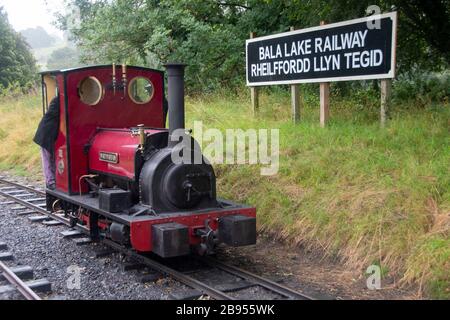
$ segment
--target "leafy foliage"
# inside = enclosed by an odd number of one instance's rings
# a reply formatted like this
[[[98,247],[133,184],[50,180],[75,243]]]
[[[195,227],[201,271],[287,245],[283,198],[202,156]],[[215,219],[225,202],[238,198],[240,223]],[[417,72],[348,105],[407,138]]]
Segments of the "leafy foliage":
[[[79,62],[79,54],[78,50],[70,46],[67,46],[60,49],[53,51],[48,59],[47,64],[47,70],[60,70],[64,69],[73,68],[81,65]]]
[[[432,2],[397,0],[318,0],[314,1],[294,0],[158,0],[71,0],[69,4],[79,9],[81,22],[74,24],[72,14],[60,15],[58,20],[61,28],[70,32],[77,43],[83,50],[83,60],[89,62],[114,62],[142,63],[155,67],[160,67],[162,63],[175,60],[189,63],[187,75],[190,88],[215,89],[243,82],[244,76],[244,42],[249,36],[250,31],[265,35],[288,30],[291,25],[300,28],[318,25],[321,20],[333,22],[364,16],[369,5],[376,4],[384,11],[389,11],[395,6],[399,12],[399,35],[398,64],[401,72],[407,72],[415,68],[426,70],[438,70],[448,66],[450,61],[449,52],[449,2],[445,0],[436,0]]]
[[[318,19],[330,22],[336,22],[365,16],[367,8],[372,5],[378,5],[383,13],[396,9],[399,13],[397,61],[401,72],[407,72],[416,67],[428,70],[438,70],[447,66],[450,62],[450,13],[450,2],[446,0],[423,1],[417,0],[323,0],[310,1],[294,0],[283,14],[288,16],[291,24],[301,27],[317,25]]]
[[[25,89],[31,86],[35,79],[35,75],[37,70],[34,58],[27,43],[19,33],[15,32],[9,23],[6,13],[3,11],[3,7],[0,7],[0,88],[16,87],[19,86]]]
[[[398,81],[394,81],[393,94],[394,102],[399,103],[406,101],[410,101],[415,102],[416,105],[423,107],[429,105],[433,102],[446,102],[448,103],[450,95],[450,72],[436,73],[425,73],[420,70],[415,69],[408,73],[403,74],[399,76]]]

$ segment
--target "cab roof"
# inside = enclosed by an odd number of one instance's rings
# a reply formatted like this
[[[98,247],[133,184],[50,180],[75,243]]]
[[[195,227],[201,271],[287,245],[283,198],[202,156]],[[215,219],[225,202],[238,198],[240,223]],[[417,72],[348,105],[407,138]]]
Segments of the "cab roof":
[[[72,68],[57,70],[50,70],[39,72],[39,74],[43,76],[47,75],[51,75],[64,74],[92,69],[103,68],[109,67],[112,68],[112,64],[106,64],[104,65],[95,65],[82,67]],[[163,73],[163,71],[155,69],[143,67],[139,66],[127,65],[127,68],[132,68],[139,69],[148,70],[156,72]],[[116,67],[120,67],[122,65],[116,65]]]

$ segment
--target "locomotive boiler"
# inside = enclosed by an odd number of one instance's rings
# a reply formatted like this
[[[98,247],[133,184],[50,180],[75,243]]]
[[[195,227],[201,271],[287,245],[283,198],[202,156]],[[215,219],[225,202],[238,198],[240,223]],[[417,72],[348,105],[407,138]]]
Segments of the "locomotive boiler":
[[[210,254],[218,244],[223,243],[230,246],[246,246],[256,243],[256,212],[254,208],[218,198],[216,191],[216,178],[213,167],[201,153],[200,147],[185,129],[184,88],[184,64],[167,64],[166,68],[168,81],[168,111],[165,107],[164,72],[141,67],[106,65],[42,73],[43,111],[54,96],[60,101],[60,128],[55,146],[56,190],[47,190],[47,209],[66,215],[71,219],[72,224],[87,227],[93,240],[107,238],[131,247],[140,252],[152,252],[164,258],[185,255],[194,251],[200,254]],[[167,112],[169,126],[165,128]],[[174,155],[178,156],[179,161],[174,161]]]

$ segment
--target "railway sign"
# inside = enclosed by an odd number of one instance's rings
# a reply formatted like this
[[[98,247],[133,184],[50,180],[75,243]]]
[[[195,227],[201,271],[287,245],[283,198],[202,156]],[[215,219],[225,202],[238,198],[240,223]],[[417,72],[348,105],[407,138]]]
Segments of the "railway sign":
[[[385,14],[357,19],[305,29],[292,31],[268,36],[250,39],[246,41],[246,73],[248,86],[340,81],[395,78],[395,70],[397,12],[392,12]]]

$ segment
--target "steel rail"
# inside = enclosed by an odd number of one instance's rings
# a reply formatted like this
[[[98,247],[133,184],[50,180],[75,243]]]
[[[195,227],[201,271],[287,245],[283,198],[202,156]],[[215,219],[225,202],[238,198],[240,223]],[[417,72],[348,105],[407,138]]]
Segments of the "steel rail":
[[[231,274],[249,281],[254,284],[265,288],[271,291],[293,300],[315,300],[315,299],[302,293],[300,293],[288,287],[279,284],[275,282],[262,277],[247,271],[231,265],[222,262],[216,259],[209,257],[199,257],[199,260],[209,265],[209,266],[217,268]]]
[[[4,191],[0,190],[0,196],[11,199],[12,200],[41,214],[46,215],[50,218],[58,221],[70,227],[70,222],[67,218],[54,214],[39,206],[29,202],[27,200],[21,199]],[[19,185],[0,178],[0,183],[13,185],[19,188],[25,188],[33,192],[41,194],[42,192],[38,190],[34,190],[31,188]],[[75,226],[76,229],[86,234],[90,234],[89,233],[88,229],[81,226]]]
[[[22,185],[18,183],[7,180],[6,180],[2,177],[0,177],[0,183],[3,183],[8,184],[15,187],[27,190],[31,192],[43,195],[47,195],[46,194],[44,191],[38,190],[35,189],[27,186]]]
[[[168,275],[177,280],[187,285],[200,291],[214,299],[219,300],[234,300],[236,299],[228,295],[222,291],[216,289],[206,284],[178,271],[164,265],[150,258],[143,256],[143,255],[127,249],[116,243],[106,239],[102,241],[102,242],[122,253],[137,261],[142,263],[164,274]]]
[[[4,278],[14,287],[28,300],[41,300],[41,298],[32,290],[15,274],[5,264],[0,261],[0,270],[3,274]]]

